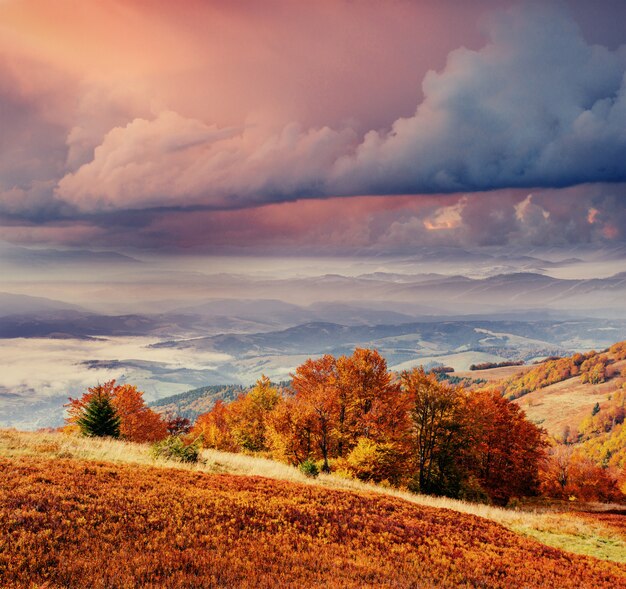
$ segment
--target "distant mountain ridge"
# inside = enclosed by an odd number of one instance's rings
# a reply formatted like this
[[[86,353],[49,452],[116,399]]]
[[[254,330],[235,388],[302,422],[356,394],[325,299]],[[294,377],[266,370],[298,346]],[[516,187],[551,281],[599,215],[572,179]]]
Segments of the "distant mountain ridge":
[[[455,321],[440,320],[436,321],[407,323],[398,325],[352,326],[326,322],[311,322],[277,331],[247,334],[228,334],[158,343],[153,347],[162,348],[191,349],[218,352],[239,356],[254,355],[260,353],[304,354],[337,353],[358,345],[384,349],[390,345],[405,342],[404,346],[414,351],[427,343],[429,349],[440,347],[451,350],[461,347],[465,350],[500,347],[505,348],[510,337],[516,337],[515,344],[518,348],[524,339],[528,342],[527,347],[562,347],[565,333],[581,332],[581,336],[592,332],[608,343],[612,342],[611,334],[601,332],[604,326],[626,329],[626,320],[616,326],[613,321],[583,320],[575,322],[461,320]]]
[[[86,249],[62,249],[40,248],[26,248],[0,241],[0,266],[7,265],[22,267],[26,265],[31,268],[50,265],[55,266],[89,264],[108,264],[139,265],[144,263],[139,260],[128,255],[113,251],[97,251]]]
[[[55,312],[69,311],[80,312],[88,312],[80,306],[56,300],[38,296],[0,292],[0,317],[17,315],[24,316],[43,313],[48,314]]]
[[[405,276],[395,273],[377,272],[354,277],[335,274],[291,279],[255,279],[223,274],[224,288],[236,288],[240,292],[254,292],[258,298],[213,298],[204,302],[180,306],[167,312],[118,314],[94,313],[72,304],[18,294],[0,293],[0,337],[49,337],[55,334],[64,334],[69,337],[92,337],[112,335],[155,335],[159,337],[197,337],[230,333],[248,333],[269,332],[310,323],[323,322],[346,325],[400,325],[430,318],[453,315],[483,315],[487,318],[495,314],[533,312],[540,310],[564,313],[591,314],[595,316],[621,316],[626,310],[626,271],[607,278],[564,280],[532,272],[519,272],[476,278],[457,275],[426,274]],[[305,301],[296,305],[288,299]],[[65,315],[60,311],[74,311]]]

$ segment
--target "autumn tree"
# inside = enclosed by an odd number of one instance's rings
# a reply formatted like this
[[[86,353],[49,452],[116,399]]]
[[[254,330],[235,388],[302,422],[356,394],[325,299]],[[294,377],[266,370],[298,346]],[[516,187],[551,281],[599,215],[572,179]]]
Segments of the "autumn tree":
[[[355,446],[362,437],[382,443],[386,442],[393,438],[401,437],[406,425],[406,413],[408,409],[407,396],[402,393],[388,369],[386,361],[376,350],[357,348],[351,356],[337,359],[337,395],[339,403],[338,430],[338,456],[343,456],[345,451]]]
[[[188,418],[177,415],[171,415],[171,414],[166,417],[165,421],[167,430],[169,436],[179,436],[187,434],[191,431],[192,423]]]
[[[387,367],[386,360],[375,350],[357,348],[351,356],[343,356],[337,359],[329,354],[315,360],[309,360],[297,368],[291,380],[295,401],[306,416],[310,435],[316,455],[323,461],[323,470],[329,470],[329,458],[347,457],[363,438],[380,443],[386,443],[401,437],[406,421],[406,397],[400,391]]]
[[[510,497],[530,495],[537,491],[539,465],[544,455],[545,442],[542,431],[526,419],[519,407],[504,398],[497,391],[482,391],[466,393],[460,388],[439,382],[436,377],[420,368],[402,374],[402,386],[413,398],[413,406],[411,411],[414,477],[412,487],[421,492],[457,496],[463,495],[476,498],[486,495],[490,500],[505,505]]]
[[[228,419],[232,435],[238,445],[243,449],[249,451],[263,451],[268,450],[266,435],[267,424],[269,415],[280,400],[280,393],[271,383],[268,377],[262,376],[248,393],[242,395],[230,405]]]
[[[237,451],[238,448],[231,432],[229,420],[230,404],[226,404],[223,400],[219,399],[215,403],[213,407],[210,411],[200,415],[197,419],[191,431],[192,436],[200,438],[203,446],[207,448],[211,448],[226,451]]]
[[[198,417],[193,432],[196,436],[201,435],[205,447],[234,451],[241,450],[256,452],[269,450],[267,431],[270,415],[276,406],[281,400],[281,396],[277,388],[273,386],[267,376],[262,376],[250,391],[240,394],[238,398],[229,404],[218,401],[210,411]]]
[[[298,465],[313,457],[316,452],[315,447],[316,441],[314,433],[316,426],[316,416],[311,411],[304,411],[299,400],[289,394],[276,407],[270,416],[267,430],[268,440],[272,454],[276,458],[282,460],[293,465]]]
[[[571,445],[559,444],[550,449],[543,464],[541,466],[540,473],[541,487],[542,493],[546,494],[551,497],[563,499],[568,497],[572,490],[570,486],[570,466],[574,449]]]
[[[463,405],[464,423],[464,469],[471,475],[475,476],[483,489],[494,502],[505,505],[512,496],[526,496],[536,494],[539,486],[539,465],[544,458],[546,442],[543,431],[525,418],[524,414],[518,405],[510,402],[495,391],[479,391],[465,397]]]
[[[584,450],[571,447],[556,446],[550,452],[541,470],[541,490],[544,495],[558,499],[586,501],[620,501],[624,500],[624,494],[620,489],[619,470],[601,467],[584,454]]]
[[[330,355],[326,355],[316,360],[308,360],[302,365],[297,368],[292,380],[292,385],[299,408],[307,418],[314,449],[319,452],[323,462],[322,471],[330,472],[329,459],[337,445],[338,440],[337,436],[340,432],[339,423],[339,417],[342,412],[342,404],[339,394],[336,359]]]
[[[379,483],[384,481],[397,486],[405,477],[405,457],[401,450],[396,444],[388,442],[376,442],[362,436],[345,460],[345,468],[351,475],[360,480]]]
[[[68,411],[66,423],[80,425],[79,421],[87,406],[96,398],[106,399],[119,419],[119,436],[133,442],[152,442],[160,440],[167,436],[167,427],[161,416],[156,413],[146,406],[143,397],[143,392],[139,391],[135,386],[127,384],[116,386],[115,379],[100,385],[90,388],[78,399],[70,399],[67,405]]]
[[[426,373],[422,367],[403,372],[401,379],[403,389],[410,397],[413,403],[410,412],[411,424],[410,437],[412,445],[414,474],[412,488],[424,493],[456,495],[460,484],[460,477],[456,459],[462,438],[461,431],[463,424],[461,412],[463,395],[460,389],[439,382],[435,375]]]

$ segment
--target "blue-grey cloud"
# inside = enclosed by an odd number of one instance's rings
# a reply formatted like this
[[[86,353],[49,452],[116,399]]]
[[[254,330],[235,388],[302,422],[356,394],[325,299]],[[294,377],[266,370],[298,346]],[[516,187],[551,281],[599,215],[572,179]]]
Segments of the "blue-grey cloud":
[[[564,13],[552,7],[514,9],[494,16],[489,23],[490,42],[477,52],[461,48],[450,53],[445,69],[441,73],[429,72],[423,83],[425,98],[413,117],[397,120],[389,133],[370,132],[356,151],[339,162],[336,182],[343,192],[368,190],[394,192],[450,192],[511,187],[561,187],[587,182],[612,182],[626,180],[626,46],[614,51],[586,44],[576,24]]]

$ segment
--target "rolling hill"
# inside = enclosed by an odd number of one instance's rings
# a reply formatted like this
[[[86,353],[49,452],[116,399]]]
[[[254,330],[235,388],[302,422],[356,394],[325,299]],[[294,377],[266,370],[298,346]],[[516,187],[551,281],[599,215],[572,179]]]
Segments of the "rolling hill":
[[[545,428],[552,436],[560,436],[566,427],[577,429],[585,418],[591,414],[597,402],[601,408],[611,395],[621,388],[626,381],[625,377],[615,377],[603,383],[593,384],[580,382],[580,377],[573,377],[527,394],[515,401],[526,413],[530,420]],[[615,363],[615,367],[619,370],[626,368],[626,360]]]
[[[609,345],[626,329],[626,322],[620,322],[583,319],[575,321],[536,321],[510,320],[494,321],[488,319],[457,320],[443,319],[397,324],[361,325],[348,325],[329,322],[310,322],[279,330],[250,333],[232,333],[189,339],[167,341],[155,344],[155,348],[169,348],[194,351],[207,351],[230,354],[236,358],[243,358],[270,355],[319,354],[328,353],[339,354],[349,352],[356,346],[377,348],[392,364],[425,356],[434,356],[467,351],[483,352],[496,356],[531,359],[552,350],[585,347],[586,343]]]
[[[207,454],[208,465],[197,470],[169,465],[128,464],[143,449],[119,442],[73,441],[50,435],[29,440],[23,435],[0,432],[0,542],[0,584],[8,589],[29,586],[109,588],[147,586],[170,588],[197,587],[447,587],[608,588],[626,587],[626,566],[548,547],[512,531],[495,522],[460,510],[441,509],[377,492],[341,490],[314,484],[254,476],[211,474],[207,470],[228,468],[229,455]],[[84,459],[100,447],[109,449],[107,457]],[[621,544],[619,529],[612,528],[616,544]]]
[[[583,421],[591,415],[594,410],[598,411],[609,406],[611,398],[619,391],[623,391],[626,386],[626,342],[618,342],[603,352],[587,354],[591,365],[601,359],[606,358],[606,368],[597,382],[590,381],[580,354],[531,365],[515,366],[469,371],[456,371],[450,375],[461,378],[482,379],[487,380],[487,385],[477,384],[475,388],[487,387],[500,389],[524,410],[530,420],[546,429],[551,436],[560,439],[566,430],[577,432]]]

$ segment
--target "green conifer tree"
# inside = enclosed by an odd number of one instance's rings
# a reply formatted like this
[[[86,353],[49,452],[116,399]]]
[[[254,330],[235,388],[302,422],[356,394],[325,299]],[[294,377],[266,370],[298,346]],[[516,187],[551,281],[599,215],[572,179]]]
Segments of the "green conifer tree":
[[[103,437],[108,436],[116,438],[120,437],[120,419],[108,396],[100,394],[94,396],[84,407],[80,416],[76,423],[79,427],[82,434],[91,437]]]

